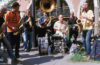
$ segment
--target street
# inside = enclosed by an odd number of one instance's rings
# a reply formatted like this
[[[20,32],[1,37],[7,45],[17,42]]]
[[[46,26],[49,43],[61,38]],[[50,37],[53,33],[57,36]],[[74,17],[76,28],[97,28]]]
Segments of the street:
[[[23,48],[21,48],[20,51],[21,58],[18,60],[22,60],[20,61],[22,62],[16,65],[99,65],[99,63],[89,62],[71,62],[70,59],[71,55],[69,54],[65,54],[64,57],[61,53],[48,55],[44,55],[40,56],[37,49],[33,49],[32,51],[28,52],[24,52]],[[8,63],[0,63],[0,65],[10,65],[11,63],[10,59],[8,59]]]

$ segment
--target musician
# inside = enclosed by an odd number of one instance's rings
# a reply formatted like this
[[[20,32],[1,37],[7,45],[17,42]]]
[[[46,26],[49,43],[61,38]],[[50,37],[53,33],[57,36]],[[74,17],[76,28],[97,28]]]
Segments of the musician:
[[[18,27],[20,19],[19,10],[20,5],[19,4],[18,2],[14,2],[12,5],[12,7],[11,11],[8,11],[5,16],[5,18],[7,26],[7,35],[8,39],[11,44],[12,49],[16,48],[15,49],[15,54],[16,58],[19,58],[20,57],[19,53],[20,43],[20,34],[14,35],[14,33],[18,30],[17,26]]]
[[[58,18],[59,20],[58,21],[54,23],[54,28],[53,26],[55,33],[56,34],[64,39],[64,40],[66,44],[67,34],[68,30],[68,26],[67,21],[66,23],[63,19],[63,15],[59,15]]]
[[[91,50],[91,41],[90,40],[93,28],[93,19],[94,15],[92,10],[88,10],[88,3],[84,3],[83,7],[83,11],[81,17],[80,15],[82,25],[83,25],[82,35],[82,39],[86,52],[85,56],[86,55],[88,57],[89,57]]]
[[[38,31],[38,36],[41,37],[45,36],[47,29],[46,23],[48,18],[47,14],[48,13],[44,12],[42,18],[41,16],[37,29],[38,29],[37,33]],[[41,33],[42,33],[42,34],[41,35]]]
[[[7,51],[11,59],[11,63],[14,64],[12,63],[16,63],[16,61],[18,61],[13,53],[13,51],[10,44],[5,35],[3,32],[3,30],[5,26],[4,22],[5,24],[4,16],[7,10],[7,8],[3,6],[0,8],[0,42],[3,42],[3,43],[7,49]],[[1,44],[2,43],[0,43],[0,44]]]
[[[69,36],[68,34],[69,38],[68,38],[70,42],[71,39],[73,35],[74,37],[73,43],[74,42],[77,40],[78,32],[78,27],[74,25],[78,23],[76,23],[77,18],[78,17],[74,16],[74,12],[71,12],[68,24],[69,24]]]
[[[26,14],[24,17],[24,28],[21,30],[23,30],[22,37],[23,35],[24,47],[25,51],[30,51],[32,47],[33,39],[33,34],[32,23],[32,19],[30,10],[28,10],[27,9]]]
[[[60,20],[56,22],[55,22],[54,26],[55,34],[57,34],[61,36],[62,37],[66,34],[67,34],[68,27],[67,26],[67,22],[63,21],[63,15],[59,15],[58,19]]]
[[[67,42],[67,37],[68,27],[68,23],[63,20],[63,15],[59,15],[58,18],[59,20],[58,21],[54,23],[54,27],[53,27],[55,32],[55,36],[56,35],[64,39],[63,40],[63,41],[65,45],[65,47],[68,45]],[[65,52],[68,52],[69,51],[69,47],[65,48]]]
[[[46,21],[48,18],[47,14],[48,13],[44,12],[42,17],[40,18],[40,22],[39,23],[41,28],[45,26]]]

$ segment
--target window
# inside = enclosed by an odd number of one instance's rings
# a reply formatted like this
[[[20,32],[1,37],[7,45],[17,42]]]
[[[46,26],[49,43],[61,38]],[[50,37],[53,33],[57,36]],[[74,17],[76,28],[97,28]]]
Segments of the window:
[[[62,11],[62,13],[65,17],[69,17],[70,15],[70,11],[68,6],[66,2],[64,1],[66,0],[61,0],[62,9],[61,7]],[[50,13],[51,16],[57,16],[58,15],[57,10],[57,5],[56,7],[57,3],[57,0],[56,2],[55,9],[51,12]],[[42,12],[39,7],[37,10],[36,8],[36,14],[37,12],[36,17],[38,17],[36,18],[41,17],[42,13]]]

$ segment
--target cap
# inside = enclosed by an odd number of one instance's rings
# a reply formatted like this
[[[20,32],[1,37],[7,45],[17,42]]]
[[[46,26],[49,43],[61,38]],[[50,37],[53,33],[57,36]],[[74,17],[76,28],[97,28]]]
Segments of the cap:
[[[12,5],[12,7],[15,7],[20,6],[18,2],[14,2]]]

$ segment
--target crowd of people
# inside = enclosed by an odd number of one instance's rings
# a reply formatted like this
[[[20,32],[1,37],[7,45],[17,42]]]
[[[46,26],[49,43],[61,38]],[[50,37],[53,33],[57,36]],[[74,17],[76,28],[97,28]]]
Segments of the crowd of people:
[[[20,14],[19,7],[20,7],[19,3],[15,2],[14,4],[13,2],[12,9],[9,11],[7,11],[7,8],[3,6],[3,7],[0,8],[0,46],[2,41],[3,44],[7,49],[9,55],[12,60],[12,62],[15,61],[13,62],[19,61],[16,59],[20,57],[19,51],[20,47],[20,43],[21,39],[20,38],[22,37],[24,45],[24,50],[29,52],[30,50],[31,52],[33,44],[36,44],[33,39],[34,37],[34,27],[35,29],[36,39],[38,39],[38,37],[42,37],[46,35],[45,34],[49,31],[51,33],[47,36],[50,36],[50,34],[57,34],[62,37],[63,37],[64,41],[65,39],[65,45],[66,43],[68,47],[68,51],[69,51],[72,44],[72,43],[76,43],[74,42],[77,41],[78,33],[78,27],[74,25],[78,23],[77,22],[78,18],[74,15],[74,12],[71,12],[70,16],[67,22],[64,19],[64,17],[61,13],[58,17],[58,21],[54,23],[55,22],[52,22],[51,18],[48,17],[47,13],[44,12],[42,17],[38,19],[38,21],[35,25],[35,27],[31,15],[31,14],[30,10],[26,10],[26,12],[21,19]],[[92,10],[88,10],[88,3],[84,3],[83,8],[83,10],[80,16],[81,22],[83,26],[82,33],[82,37],[83,47],[85,47],[86,53],[85,55],[88,57],[90,56],[91,48],[91,36],[93,28],[93,21],[94,21],[93,19],[94,15]],[[74,39],[73,41],[71,39],[73,35]],[[21,32],[19,31],[20,29],[21,31]],[[49,43],[51,43],[50,40]],[[15,49],[15,51],[12,50]],[[18,34],[15,34],[16,33]],[[14,53],[16,54],[13,54]]]

